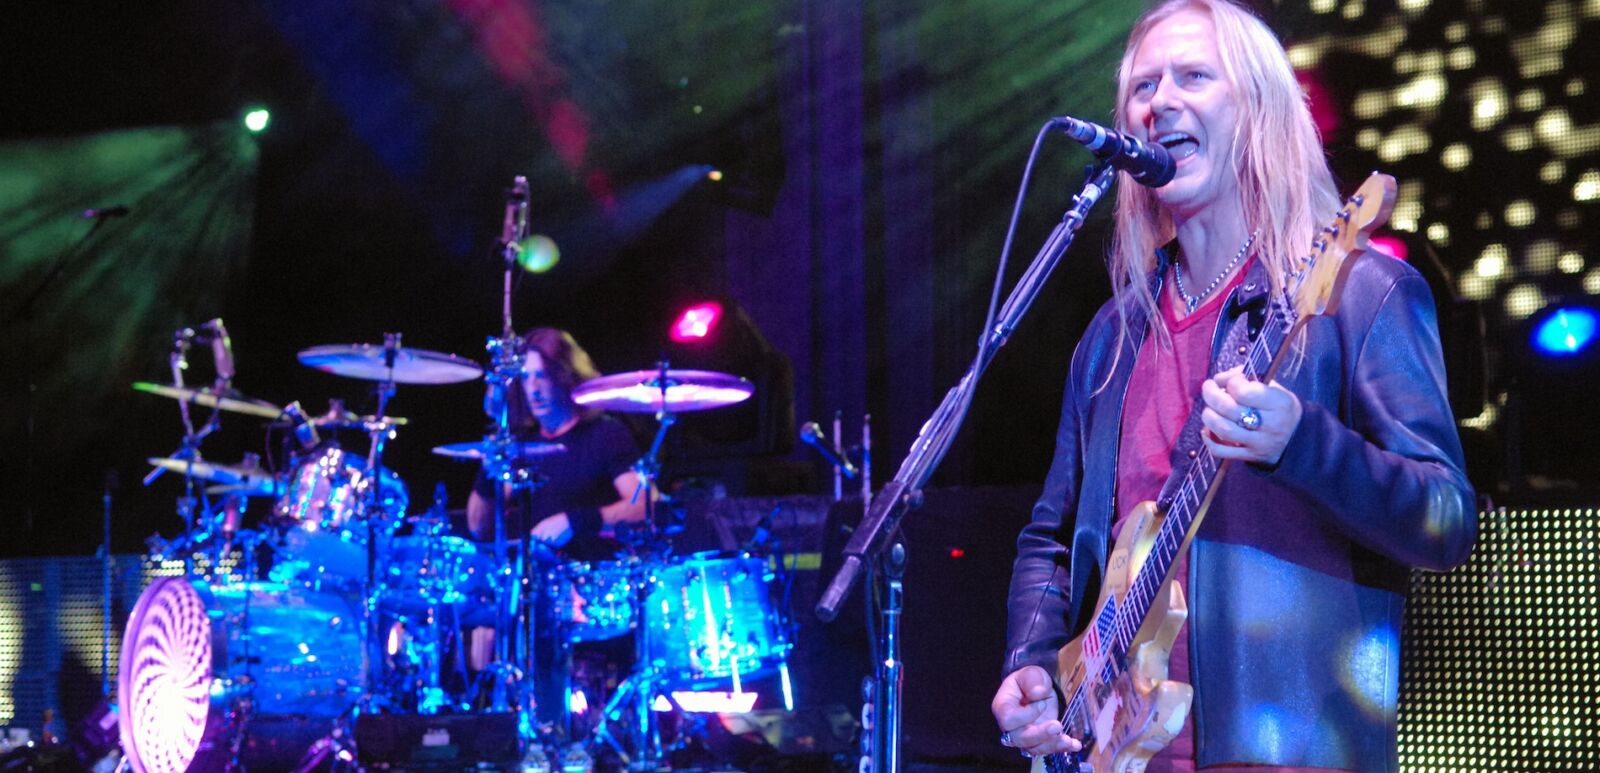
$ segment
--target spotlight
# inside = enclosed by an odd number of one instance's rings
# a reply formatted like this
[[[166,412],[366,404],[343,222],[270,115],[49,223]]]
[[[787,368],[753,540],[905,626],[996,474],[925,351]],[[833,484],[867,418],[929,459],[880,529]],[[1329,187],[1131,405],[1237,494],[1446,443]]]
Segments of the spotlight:
[[[542,234],[534,234],[520,242],[517,258],[518,264],[525,270],[531,273],[545,273],[554,267],[559,260],[560,250],[554,240]]]
[[[1569,357],[1585,350],[1594,340],[1596,334],[1597,316],[1595,309],[1582,306],[1560,305],[1549,307],[1534,320],[1531,341],[1535,351],[1543,355],[1553,357]]]
[[[1373,249],[1390,257],[1403,261],[1408,259],[1408,247],[1404,240],[1398,237],[1390,235],[1381,235],[1370,238],[1370,244]]]
[[[243,120],[244,124],[249,131],[258,134],[265,130],[270,121],[270,113],[266,108],[257,107],[249,110],[245,113]]]
[[[710,181],[715,182],[720,182],[723,178],[723,174],[721,170],[717,169],[712,169],[706,174],[706,178]]]
[[[723,308],[719,302],[708,301],[694,304],[685,309],[672,323],[669,335],[670,340],[679,343],[694,343],[704,341],[710,337],[722,316]]]

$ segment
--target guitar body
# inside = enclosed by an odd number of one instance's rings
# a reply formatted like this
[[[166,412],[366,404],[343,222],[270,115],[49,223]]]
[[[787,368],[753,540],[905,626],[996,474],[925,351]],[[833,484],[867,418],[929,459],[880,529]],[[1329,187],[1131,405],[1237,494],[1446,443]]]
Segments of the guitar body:
[[[1187,616],[1186,601],[1176,580],[1166,582],[1131,643],[1127,668],[1121,669],[1107,682],[1100,678],[1106,671],[1104,647],[1113,637],[1104,626],[1114,619],[1134,578],[1150,554],[1162,517],[1153,502],[1140,503],[1126,524],[1109,557],[1095,615],[1089,629],[1062,648],[1058,655],[1058,683],[1064,695],[1084,695],[1083,713],[1094,740],[1086,757],[1077,764],[1079,773],[1141,773],[1150,759],[1180,733],[1192,702],[1193,688],[1188,684],[1167,680],[1169,655]],[[1032,773],[1045,773],[1044,758],[1035,758]]]

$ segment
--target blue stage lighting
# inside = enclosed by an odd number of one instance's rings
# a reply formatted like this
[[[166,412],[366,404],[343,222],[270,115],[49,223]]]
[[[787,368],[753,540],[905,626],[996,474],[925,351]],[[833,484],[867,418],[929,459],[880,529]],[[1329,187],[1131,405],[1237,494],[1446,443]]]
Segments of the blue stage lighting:
[[[1534,328],[1532,339],[1535,350],[1543,355],[1559,357],[1574,355],[1584,350],[1595,340],[1598,315],[1594,309],[1578,306],[1568,306],[1546,312]]]

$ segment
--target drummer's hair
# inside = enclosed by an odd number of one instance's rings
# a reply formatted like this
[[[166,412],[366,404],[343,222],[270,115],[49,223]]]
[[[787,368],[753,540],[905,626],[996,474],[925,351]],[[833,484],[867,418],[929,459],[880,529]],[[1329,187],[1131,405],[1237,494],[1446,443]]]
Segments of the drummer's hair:
[[[544,327],[533,329],[524,334],[522,340],[526,351],[538,351],[550,380],[569,397],[577,386],[601,375],[589,355],[568,332],[557,328]],[[534,426],[538,423],[527,406],[521,388],[510,390],[514,398],[510,402],[511,422],[513,426]],[[595,412],[577,405],[578,415],[586,417]]]

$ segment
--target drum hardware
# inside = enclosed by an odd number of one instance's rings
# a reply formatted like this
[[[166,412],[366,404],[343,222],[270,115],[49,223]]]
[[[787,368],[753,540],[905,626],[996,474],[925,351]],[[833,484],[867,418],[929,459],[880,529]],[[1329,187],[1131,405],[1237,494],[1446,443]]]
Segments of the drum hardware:
[[[273,419],[282,410],[271,404],[239,396],[232,389],[232,380],[236,374],[230,339],[220,317],[201,324],[200,331],[185,327],[175,331],[168,360],[172,379],[172,384],[134,383],[135,390],[177,399],[184,433],[179,448],[167,457],[150,460],[155,468],[143,478],[143,484],[148,487],[167,470],[184,472],[184,491],[177,501],[177,512],[184,525],[186,545],[196,545],[205,539],[200,526],[212,516],[209,500],[196,497],[196,480],[204,480],[197,468],[205,474],[230,476],[237,479],[211,482],[235,483],[258,482],[250,468],[224,468],[209,466],[201,460],[200,450],[204,439],[219,428],[223,411],[262,416],[270,412]],[[210,345],[216,378],[209,389],[190,388],[184,382],[190,348],[197,343]],[[196,429],[190,409],[191,405],[207,407],[212,410],[200,428]],[[192,570],[192,559],[186,551],[185,563]]]
[[[506,535],[507,490],[539,485],[538,477],[515,469],[520,443],[513,437],[506,393],[524,373],[524,344],[514,331],[512,308],[513,276],[521,241],[526,237],[529,188],[526,176],[517,175],[506,195],[506,208],[499,249],[503,264],[501,335],[485,340],[491,365],[484,377],[487,384],[484,407],[495,428],[477,448],[486,474],[492,480],[510,485],[495,485],[493,503],[493,555],[497,564],[494,658],[479,674],[479,693],[488,695],[490,711],[520,713],[523,739],[532,740],[533,694],[523,678],[532,672],[533,643],[531,614],[516,605],[522,590],[533,582],[530,551],[534,540],[524,538],[514,550]],[[522,657],[517,659],[512,639],[521,639]]]

